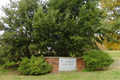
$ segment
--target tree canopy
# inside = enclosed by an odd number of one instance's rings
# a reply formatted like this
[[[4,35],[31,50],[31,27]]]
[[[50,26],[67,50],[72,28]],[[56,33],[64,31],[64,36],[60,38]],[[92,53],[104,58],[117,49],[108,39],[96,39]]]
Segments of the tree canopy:
[[[12,61],[16,61],[21,59],[21,58],[26,56],[30,58],[33,55],[38,56],[43,55],[48,56],[46,55],[57,56],[71,56],[73,57],[78,56],[82,56],[84,51],[97,48],[95,41],[95,40],[99,40],[95,36],[95,34],[101,34],[102,30],[100,27],[101,25],[100,21],[104,17],[102,16],[103,12],[98,7],[98,2],[100,1],[94,0],[50,0],[47,2],[43,2],[39,0],[20,0],[15,2],[11,2],[8,6],[3,6],[2,8],[6,15],[1,18],[2,19],[1,23],[5,25],[0,29],[5,31],[3,35],[1,36],[0,40],[2,44],[1,48],[0,49],[0,57],[5,60]]]

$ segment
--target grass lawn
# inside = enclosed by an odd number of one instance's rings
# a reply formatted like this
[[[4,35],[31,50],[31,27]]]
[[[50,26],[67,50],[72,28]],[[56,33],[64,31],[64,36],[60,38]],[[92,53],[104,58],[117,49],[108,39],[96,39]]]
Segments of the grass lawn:
[[[37,76],[28,76],[18,75],[18,73],[14,71],[15,72],[11,72],[3,69],[0,69],[0,80],[120,80],[120,51],[108,51],[111,57],[112,56],[115,60],[115,62],[108,68],[100,71],[88,72],[76,71],[68,72],[64,72],[57,74],[48,74]]]

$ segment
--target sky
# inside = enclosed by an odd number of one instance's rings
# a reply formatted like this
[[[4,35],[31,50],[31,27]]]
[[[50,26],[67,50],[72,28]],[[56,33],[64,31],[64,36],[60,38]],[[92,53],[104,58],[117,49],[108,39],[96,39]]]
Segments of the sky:
[[[9,2],[9,0],[0,0],[0,17],[3,16],[4,16],[4,14],[1,9],[1,6],[4,5],[8,4]]]
[[[3,16],[5,16],[1,9],[1,5],[2,7],[4,4],[4,6],[9,3],[9,0],[0,0],[0,17]],[[0,35],[2,35],[4,32],[5,31],[0,31]]]
[[[10,0],[4,0],[0,0],[0,17],[3,16],[4,16],[4,14],[1,9],[1,6],[4,5],[8,4],[10,1]],[[16,0],[11,0],[12,1],[18,1]],[[45,1],[49,1],[47,0],[42,0]]]

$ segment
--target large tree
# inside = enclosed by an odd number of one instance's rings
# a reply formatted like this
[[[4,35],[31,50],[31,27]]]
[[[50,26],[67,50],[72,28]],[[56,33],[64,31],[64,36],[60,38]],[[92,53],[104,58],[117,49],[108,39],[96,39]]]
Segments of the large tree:
[[[101,30],[100,26],[100,22],[102,18],[102,13],[103,13],[98,7],[98,1],[96,0],[51,0],[47,2],[42,2],[38,0],[20,0],[16,2],[11,2],[8,6],[2,7],[3,11],[5,12],[6,16],[2,17],[2,24],[4,24],[3,28],[0,30],[4,30],[5,32],[1,37],[0,41],[2,42],[1,50],[0,51],[0,55],[3,59],[11,61],[14,60],[19,59],[26,56],[30,58],[32,54],[33,55],[46,55],[67,56],[82,56],[84,51],[86,51],[97,47],[95,43],[95,38],[96,40],[95,34],[101,34]]]
[[[100,22],[102,18],[102,12],[98,7],[98,1],[94,0],[58,0],[60,1],[54,0],[50,0],[46,5],[49,9],[47,12],[45,8],[46,13],[45,14],[39,9],[34,17],[35,18],[34,25],[36,29],[34,29],[34,31],[38,37],[40,39],[41,37],[42,41],[42,43],[40,46],[42,47],[43,45],[43,48],[41,48],[43,51],[47,46],[51,48],[51,53],[53,50],[56,54],[56,56],[82,56],[83,52],[86,50],[96,48],[95,39],[95,33],[101,33]],[[41,40],[37,40],[38,41],[41,43]],[[44,47],[45,45],[46,47]],[[43,31],[44,30],[46,31]],[[39,32],[41,33],[38,33]],[[40,35],[42,36],[39,36]]]
[[[37,11],[38,5],[39,3],[40,5],[40,1],[38,0],[20,0],[18,1],[14,1],[16,2],[11,1],[10,3],[5,6],[2,6],[2,10],[3,10],[6,16],[4,16],[0,19],[2,19],[2,24],[3,22],[4,26],[1,30],[4,30],[5,31],[3,35],[1,37],[1,41],[2,45],[0,49],[1,49],[0,52],[1,57],[4,57],[6,61],[7,60],[11,60],[9,61],[19,59],[23,56],[26,56],[30,58],[31,54],[30,49],[29,49],[31,46],[33,38],[31,37],[33,36],[32,33],[33,29],[32,31],[32,26],[34,14],[35,11]]]

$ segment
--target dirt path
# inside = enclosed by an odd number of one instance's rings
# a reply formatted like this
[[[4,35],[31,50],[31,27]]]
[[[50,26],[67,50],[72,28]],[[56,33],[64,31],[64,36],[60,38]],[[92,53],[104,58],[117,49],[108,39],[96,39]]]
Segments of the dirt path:
[[[113,69],[117,68],[120,68],[120,59],[118,58],[114,58],[115,61],[114,62],[109,68],[113,68],[111,69],[115,68]]]

